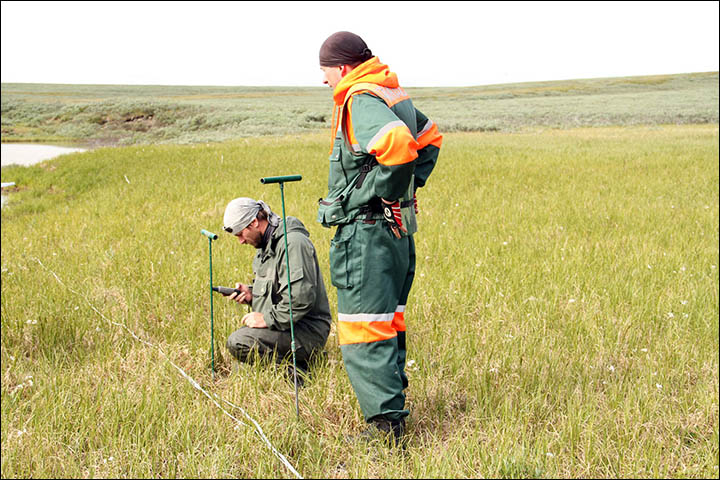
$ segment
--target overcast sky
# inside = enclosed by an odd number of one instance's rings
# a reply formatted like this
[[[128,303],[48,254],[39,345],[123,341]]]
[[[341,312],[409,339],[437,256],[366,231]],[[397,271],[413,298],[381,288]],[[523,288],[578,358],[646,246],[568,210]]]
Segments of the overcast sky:
[[[464,86],[533,81],[717,71],[719,54],[718,2],[299,2],[39,2],[1,1],[1,82],[6,83],[31,83],[268,86],[322,86],[317,50],[326,37],[339,30],[349,30],[362,36],[375,55],[397,73],[403,86]]]

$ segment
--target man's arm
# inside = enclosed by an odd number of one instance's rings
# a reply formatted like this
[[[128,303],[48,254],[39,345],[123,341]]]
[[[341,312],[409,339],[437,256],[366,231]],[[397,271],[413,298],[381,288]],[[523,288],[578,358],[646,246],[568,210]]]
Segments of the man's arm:
[[[419,146],[417,151],[418,157],[415,163],[415,188],[423,187],[435,166],[436,165],[443,138],[438,129],[437,125],[424,115],[423,113],[416,109],[417,126],[418,130],[417,141]]]

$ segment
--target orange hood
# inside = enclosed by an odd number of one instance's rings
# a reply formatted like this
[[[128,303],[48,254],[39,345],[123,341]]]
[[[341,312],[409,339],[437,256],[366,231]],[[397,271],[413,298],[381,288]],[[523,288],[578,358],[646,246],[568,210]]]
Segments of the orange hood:
[[[371,83],[391,88],[395,88],[399,87],[397,76],[395,73],[390,71],[388,66],[381,63],[377,57],[372,57],[371,59],[359,65],[343,78],[335,88],[333,94],[333,98],[336,105],[342,106],[347,92],[354,84],[361,83]]]

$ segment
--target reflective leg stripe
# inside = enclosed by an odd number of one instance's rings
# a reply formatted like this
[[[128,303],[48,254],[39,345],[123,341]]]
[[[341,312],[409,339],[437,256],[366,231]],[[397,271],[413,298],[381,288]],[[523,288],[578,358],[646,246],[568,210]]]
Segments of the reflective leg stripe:
[[[338,314],[338,337],[340,345],[359,343],[368,343],[385,340],[395,337],[398,332],[405,332],[406,328],[404,316],[405,305],[397,306],[395,313],[375,314]]]
[[[393,329],[397,332],[402,332],[406,331],[405,319],[404,318],[405,305],[401,305],[397,307],[397,308],[394,314],[392,322]]]
[[[374,314],[346,314],[338,313],[338,340],[340,345],[360,343],[368,343],[390,339],[397,335],[395,328],[393,327],[394,313]]]

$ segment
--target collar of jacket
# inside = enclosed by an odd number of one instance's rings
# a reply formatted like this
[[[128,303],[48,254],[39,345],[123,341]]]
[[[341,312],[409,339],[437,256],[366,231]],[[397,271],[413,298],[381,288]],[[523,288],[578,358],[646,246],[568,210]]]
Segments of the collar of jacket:
[[[268,223],[268,225],[262,237],[260,247],[263,251],[268,244],[269,244],[274,232],[275,232],[276,228],[276,226],[275,226],[270,223]]]
[[[268,229],[272,228],[273,230],[269,234],[266,243],[259,248],[260,253],[263,260],[270,256],[274,256],[278,240],[283,237],[284,233],[282,226],[282,220],[280,224],[274,227],[272,225],[268,225]],[[265,239],[266,235],[264,235],[262,239]]]
[[[380,62],[378,57],[373,57],[359,65],[343,78],[334,89],[333,98],[336,105],[341,106],[343,105],[347,91],[355,84],[360,83],[371,83],[391,88],[396,88],[400,86],[396,74],[390,71],[388,66]]]

